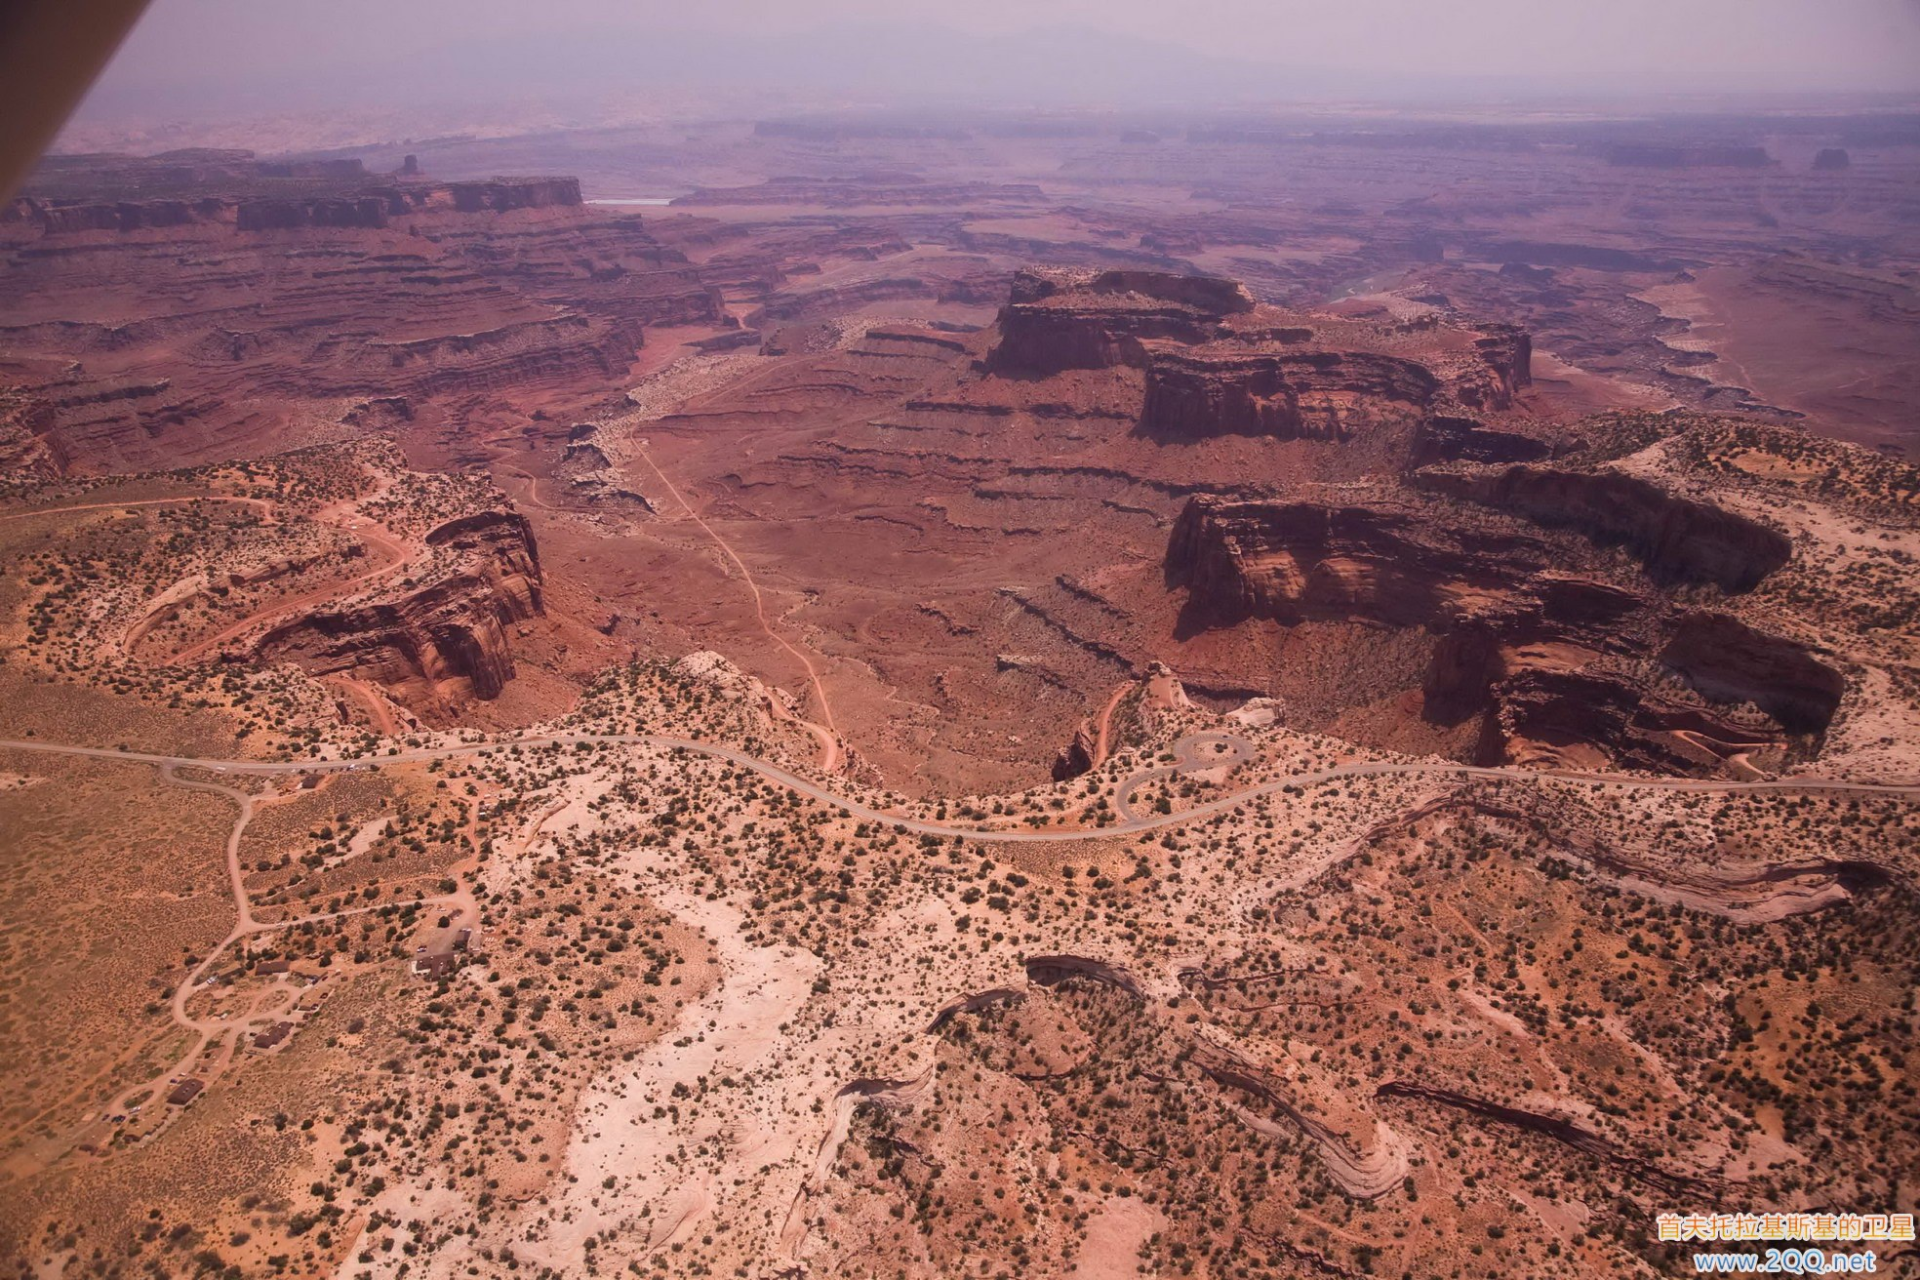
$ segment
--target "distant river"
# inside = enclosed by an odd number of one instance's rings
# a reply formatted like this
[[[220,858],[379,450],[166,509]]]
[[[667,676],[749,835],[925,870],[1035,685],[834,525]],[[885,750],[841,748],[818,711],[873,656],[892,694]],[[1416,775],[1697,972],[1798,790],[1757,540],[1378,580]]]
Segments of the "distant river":
[[[584,202],[591,205],[624,206],[668,206],[673,198],[663,197],[634,197],[632,198],[605,198],[589,199]]]

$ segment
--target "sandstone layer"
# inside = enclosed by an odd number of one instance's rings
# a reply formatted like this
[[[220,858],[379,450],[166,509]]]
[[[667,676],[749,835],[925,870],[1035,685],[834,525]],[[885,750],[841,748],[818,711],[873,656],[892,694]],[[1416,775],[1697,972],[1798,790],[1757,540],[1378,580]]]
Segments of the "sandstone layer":
[[[444,717],[468,698],[495,699],[515,673],[510,636],[512,625],[544,614],[542,575],[534,537],[524,515],[488,511],[448,521],[427,533],[425,556],[408,567],[407,586],[293,620],[272,629],[257,642],[255,651],[262,660],[291,662],[316,675],[348,674],[380,684],[395,698],[423,714]]]

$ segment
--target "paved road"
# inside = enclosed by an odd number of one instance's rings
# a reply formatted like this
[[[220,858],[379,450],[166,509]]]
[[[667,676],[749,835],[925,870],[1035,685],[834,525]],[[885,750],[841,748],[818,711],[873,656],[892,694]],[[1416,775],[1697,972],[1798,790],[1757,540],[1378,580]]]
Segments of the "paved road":
[[[734,749],[700,741],[653,734],[580,734],[527,737],[404,751],[364,759],[272,762],[202,758],[115,750],[29,740],[0,740],[1,749],[260,775],[323,773],[463,757],[511,749],[589,745],[644,745],[681,750],[738,765],[809,798],[844,809],[853,817],[924,835],[998,843],[1034,843],[1099,840],[1183,824],[1225,812],[1246,801],[1285,790],[1358,777],[1424,776],[1523,782],[1548,780],[1596,783],[1631,788],[1730,794],[1775,792],[1793,794],[1817,792],[1920,800],[1920,784],[1866,783],[1816,777],[1796,777],[1746,782],[1573,771],[1544,771],[1510,767],[1482,767],[1435,761],[1360,761],[1277,777],[1174,813],[1133,816],[1101,828],[1017,830],[982,829],[909,819],[862,804],[769,762]],[[1209,767],[1221,758],[1195,756],[1195,741],[1231,735],[1201,734],[1181,739],[1174,747],[1181,758]]]
[[[1113,794],[1111,805],[1123,825],[1142,821],[1130,806],[1130,798],[1140,787],[1155,779],[1180,773],[1225,766],[1232,767],[1252,759],[1254,755],[1252,744],[1236,734],[1208,731],[1186,736],[1176,742],[1174,748],[1175,760],[1173,764],[1139,770],[1122,781]]]

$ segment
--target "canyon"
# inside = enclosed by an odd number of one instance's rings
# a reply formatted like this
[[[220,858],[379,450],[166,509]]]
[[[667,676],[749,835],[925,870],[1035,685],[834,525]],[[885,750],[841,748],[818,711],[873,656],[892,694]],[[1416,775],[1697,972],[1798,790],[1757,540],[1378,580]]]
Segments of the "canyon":
[[[15,873],[1,899],[0,1260],[21,1274],[474,1275],[1592,1276],[1690,1274],[1691,1253],[1656,1236],[1659,1212],[1915,1211],[1914,878],[1920,875],[1920,438],[1913,430],[1920,132],[1900,113],[1446,118],[1326,111],[1264,115],[822,113],[416,137],[315,154],[195,149],[51,156],[0,216],[0,815]]]

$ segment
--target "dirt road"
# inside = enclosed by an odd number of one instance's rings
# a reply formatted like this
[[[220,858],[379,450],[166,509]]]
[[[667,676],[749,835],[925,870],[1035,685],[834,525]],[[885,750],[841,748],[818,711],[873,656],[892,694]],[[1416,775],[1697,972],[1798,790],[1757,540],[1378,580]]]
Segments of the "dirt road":
[[[834,723],[830,701],[817,669],[809,656],[778,633],[768,619],[762,594],[746,563],[734,550],[695,510],[679,490],[652,459],[641,439],[632,441],[635,451],[684,510],[689,518],[702,529],[739,571],[752,595],[759,625],[765,634],[799,661],[805,669],[824,724],[800,721],[819,741],[822,749],[821,770],[826,773],[838,772],[844,759],[840,736]]]

